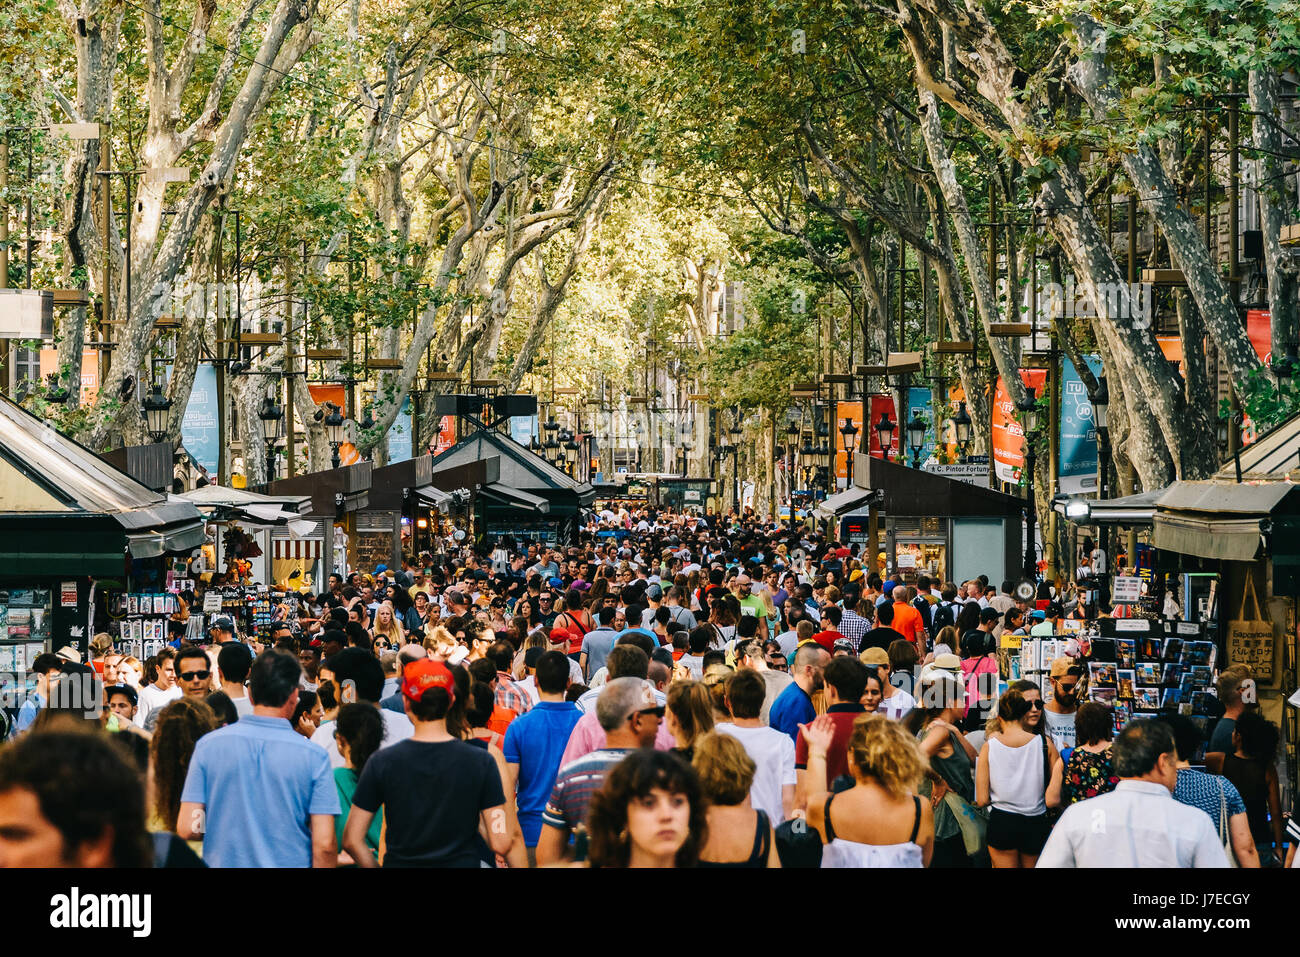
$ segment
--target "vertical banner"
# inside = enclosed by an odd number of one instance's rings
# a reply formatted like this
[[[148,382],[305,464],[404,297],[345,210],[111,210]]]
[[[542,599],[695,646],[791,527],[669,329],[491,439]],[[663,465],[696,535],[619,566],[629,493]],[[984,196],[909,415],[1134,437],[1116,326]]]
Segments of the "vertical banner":
[[[400,411],[390,427],[387,435],[388,453],[388,463],[393,464],[411,459],[413,452],[413,433],[411,413],[411,400],[409,394],[404,401]]]
[[[854,440],[859,448],[864,438],[863,429],[862,403],[858,401],[838,401],[836,408],[836,419],[833,425],[831,438],[835,441],[834,472],[838,487],[847,488],[848,480],[848,458],[843,445],[843,437],[839,430],[847,418],[858,430]]]
[[[1271,312],[1267,310],[1252,309],[1247,311],[1247,333],[1253,347],[1263,363],[1267,366],[1271,361]],[[1255,428],[1249,416],[1243,413],[1243,421],[1241,427],[1241,445],[1246,446],[1252,444],[1258,436]]]
[[[888,394],[882,395],[870,395],[870,413],[866,427],[869,438],[869,455],[879,458],[883,457],[877,425],[884,413],[888,412],[889,418],[896,423],[889,451],[889,460],[898,462],[898,453],[900,441],[900,434],[904,427],[898,423],[898,417],[893,396]]]
[[[309,386],[309,393],[314,403],[320,405],[327,401],[335,404],[342,410],[346,410],[346,393],[344,385],[314,384]],[[341,466],[351,465],[361,461],[361,457],[355,446],[350,442],[343,442],[340,447],[339,453]]]
[[[537,415],[530,416],[512,416],[509,420],[509,435],[517,443],[526,446],[532,441],[537,429]]]
[[[1098,453],[1097,436],[1092,405],[1083,381],[1067,356],[1062,363],[1058,477],[1060,493],[1073,494],[1098,491]],[[1092,374],[1098,377],[1101,373],[1100,357],[1089,355],[1084,357]]]
[[[927,425],[925,436],[919,455],[919,461],[923,466],[935,451],[935,427],[932,392],[929,388],[909,387],[907,417],[900,425],[904,442],[909,442],[906,431],[908,423],[918,415]],[[909,445],[906,450],[909,457],[913,454]]]
[[[215,478],[218,473],[220,440],[216,369],[212,364],[202,363],[197,366],[193,383],[181,425],[181,437],[183,445],[197,463]]]
[[[449,449],[456,444],[456,417],[452,415],[441,416],[438,432],[435,439],[435,446],[433,454],[436,456]]]
[[[998,377],[992,411],[991,431],[995,471],[998,480],[1018,485],[1024,462],[1024,432],[1016,417],[1016,409],[1003,380]],[[1022,369],[1018,372],[1026,386],[1033,390],[1035,396],[1041,396],[1048,371],[1044,369]]]

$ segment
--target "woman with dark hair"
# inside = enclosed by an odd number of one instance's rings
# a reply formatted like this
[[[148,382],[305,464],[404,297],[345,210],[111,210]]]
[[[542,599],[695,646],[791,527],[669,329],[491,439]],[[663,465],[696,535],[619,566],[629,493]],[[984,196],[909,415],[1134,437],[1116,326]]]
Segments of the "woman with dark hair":
[[[218,728],[238,722],[238,712],[232,699],[223,691],[217,691],[209,695],[204,700],[213,711],[217,719]],[[303,694],[310,694],[304,690]]]
[[[990,633],[977,629],[965,633],[961,640],[961,668],[966,687],[967,709],[962,729],[969,733],[984,726],[992,709],[992,702],[996,698],[999,669],[997,658],[997,643]]]
[[[564,611],[558,615],[552,625],[552,636],[557,629],[563,631],[568,636],[566,653],[572,656],[581,653],[583,641],[587,633],[595,630],[596,626],[589,611],[583,607],[583,594],[581,590],[571,587],[564,596]]]
[[[290,720],[291,726],[300,734],[309,739],[317,731],[324,716],[324,707],[318,694],[307,690],[300,690],[298,702]]]
[[[171,703],[159,712],[150,743],[150,762],[147,785],[149,815],[148,828],[151,832],[176,832],[182,792],[196,744],[201,737],[217,728],[217,717],[205,701],[189,697],[182,697]],[[187,842],[192,850],[201,856],[203,842],[201,838]]]
[[[918,792],[930,799],[934,807],[935,847],[931,867],[971,867],[974,857],[983,855],[982,833],[972,806],[975,799],[974,764],[979,753],[958,728],[965,712],[965,687],[959,677],[951,672],[936,669],[922,680],[918,697],[919,705],[904,719],[907,729],[916,736],[922,756],[930,763]]]
[[[1050,829],[1047,808],[1059,806],[1063,768],[1060,756],[1049,736],[1040,733],[1042,701],[1036,686],[1033,696],[1012,686],[999,700],[996,726],[991,722],[976,767],[976,805],[991,808],[986,836],[993,867],[1032,868],[1045,845]]]
[[[1110,708],[1100,703],[1088,701],[1080,705],[1075,716],[1076,743],[1063,776],[1063,805],[1069,805],[1114,790],[1119,780],[1112,767],[1110,745],[1113,735],[1113,716]]]
[[[915,671],[919,660],[919,653],[915,643],[905,638],[899,638],[890,643],[887,650],[890,668],[889,680],[891,684],[914,696],[915,681],[916,677]]]
[[[1261,867],[1280,867],[1283,842],[1279,784],[1274,760],[1279,738],[1278,727],[1255,711],[1245,711],[1236,721],[1232,737],[1233,752],[1225,754],[1221,772],[1237,789],[1245,805],[1252,835],[1255,841]]]
[[[707,836],[707,816],[697,773],[683,758],[670,752],[645,749],[632,752],[607,774],[602,787],[591,799],[588,823],[590,841],[589,862],[592,867],[672,868],[697,866],[700,848]]]
[[[344,830],[358,781],[367,761],[381,747],[384,731],[383,722],[377,709],[369,704],[358,703],[345,705],[339,709],[333,734],[345,766],[334,769],[334,778],[342,813],[336,816],[337,845],[342,848]],[[366,833],[366,842],[372,852],[378,859],[383,821],[382,807],[375,815]],[[347,866],[356,864],[345,850],[339,853],[339,866]]]
[[[536,609],[532,598],[527,595],[519,597],[515,605],[513,613],[516,619],[520,618],[524,619],[529,629],[533,628],[540,623],[540,618]]]

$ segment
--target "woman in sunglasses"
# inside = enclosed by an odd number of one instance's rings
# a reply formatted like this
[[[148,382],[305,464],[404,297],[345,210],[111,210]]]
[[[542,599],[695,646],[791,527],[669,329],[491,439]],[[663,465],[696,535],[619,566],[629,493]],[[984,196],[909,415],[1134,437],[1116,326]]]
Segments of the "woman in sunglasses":
[[[1048,809],[1060,804],[1063,768],[1059,753],[1049,737],[1043,733],[1043,702],[1039,688],[1030,681],[1017,681],[999,700],[997,717],[989,723],[986,739],[977,762],[976,805],[991,807],[987,830],[989,854],[994,867],[1015,868],[1033,868],[1051,830]]]

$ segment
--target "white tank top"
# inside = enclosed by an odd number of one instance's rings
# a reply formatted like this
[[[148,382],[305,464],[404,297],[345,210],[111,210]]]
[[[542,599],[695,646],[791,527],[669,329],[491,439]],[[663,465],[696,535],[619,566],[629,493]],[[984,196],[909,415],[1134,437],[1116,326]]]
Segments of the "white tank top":
[[[993,808],[1025,816],[1037,816],[1046,813],[1044,771],[1043,742],[1038,735],[1021,747],[1010,747],[997,738],[989,738],[989,772],[991,804]]]

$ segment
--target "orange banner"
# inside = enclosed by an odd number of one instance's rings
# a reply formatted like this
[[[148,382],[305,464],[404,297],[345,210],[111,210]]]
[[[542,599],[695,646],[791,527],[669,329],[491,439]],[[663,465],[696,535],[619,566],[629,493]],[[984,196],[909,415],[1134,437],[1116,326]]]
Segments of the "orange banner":
[[[1018,485],[1024,464],[1024,431],[1017,418],[1017,411],[1003,380],[1000,376],[997,381],[992,413],[991,431],[995,469],[998,480]],[[1026,386],[1034,391],[1035,396],[1041,396],[1046,380],[1047,371],[1043,369],[1022,369],[1018,371]]]
[[[860,448],[863,440],[862,402],[858,401],[841,401],[837,403],[836,416],[832,438],[836,441],[835,462],[835,477],[848,481],[848,458],[843,446],[843,435],[839,432],[846,419],[850,421],[859,430],[854,437],[855,448]]]
[[[346,409],[346,393],[344,385],[324,384],[309,385],[309,393],[314,403],[320,405],[326,402],[332,402],[342,410]],[[349,442],[343,442],[339,448],[340,464],[344,466],[355,464],[361,461],[361,457],[355,446]]]
[[[99,359],[97,350],[84,350],[82,355],[80,405],[84,407],[93,403],[97,395],[99,384]],[[39,356],[40,375],[44,378],[58,371],[58,351],[54,349],[41,349]]]

